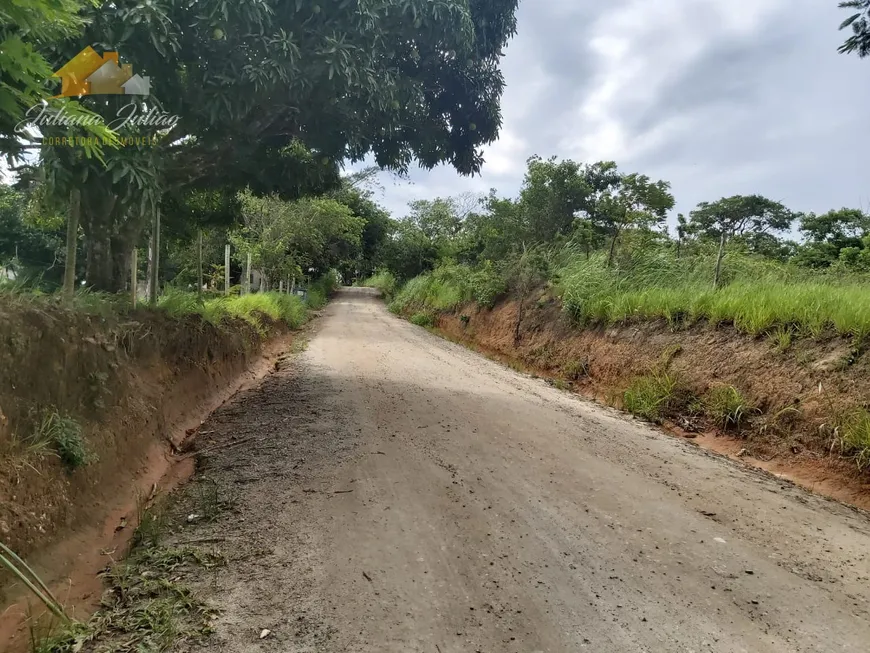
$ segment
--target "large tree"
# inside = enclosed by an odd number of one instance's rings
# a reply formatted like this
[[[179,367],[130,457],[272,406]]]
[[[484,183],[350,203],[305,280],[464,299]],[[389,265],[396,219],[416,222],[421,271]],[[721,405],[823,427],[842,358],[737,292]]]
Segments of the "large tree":
[[[800,229],[806,240],[800,247],[795,257],[797,263],[813,267],[827,267],[839,260],[841,251],[847,248],[855,248],[862,249],[864,236],[870,232],[870,217],[861,210],[844,208],[819,215],[812,213],[801,216]]]
[[[140,160],[120,159],[109,182],[98,184],[105,198],[89,200],[99,215],[82,220],[94,265],[88,280],[96,287],[116,291],[122,284],[120,269],[103,259],[118,259],[117,246],[130,249],[129,234],[136,241],[147,219],[148,207],[158,206],[152,197],[173,189],[229,187],[292,198],[337,184],[339,163],[373,154],[379,165],[404,171],[415,158],[426,168],[448,162],[464,175],[478,172],[483,161],[480,147],[496,138],[501,121],[499,104],[504,82],[498,67],[503,47],[515,29],[516,0],[395,0],[367,1],[325,0],[320,4],[290,0],[251,0],[244,2],[168,0],[123,0],[81,13],[88,24],[83,38],[42,45],[46,56],[56,68],[88,43],[100,51],[116,51],[141,74],[151,77],[151,97],[138,108],[157,108],[180,117],[174,128],[159,133],[156,159],[143,152]],[[90,108],[111,119],[119,109],[115,95],[84,98]],[[132,183],[143,191],[139,202],[120,202],[116,192]],[[81,168],[81,161],[62,154],[56,164],[72,174]],[[107,248],[96,236],[105,233],[125,235]],[[149,134],[147,126],[127,127],[132,135]]]
[[[703,202],[690,213],[689,229],[692,233],[717,240],[719,244],[714,275],[714,287],[719,287],[721,280],[722,263],[728,242],[735,237],[756,236],[773,232],[783,232],[789,229],[797,216],[781,203],[758,195],[748,196],[739,195],[721,199],[713,203]]]

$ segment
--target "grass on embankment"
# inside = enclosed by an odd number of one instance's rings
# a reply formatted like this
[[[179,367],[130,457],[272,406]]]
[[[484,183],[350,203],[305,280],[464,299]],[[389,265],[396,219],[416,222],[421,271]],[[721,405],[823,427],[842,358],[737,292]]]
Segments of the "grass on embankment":
[[[602,255],[585,256],[569,252],[556,256],[550,281],[554,294],[561,298],[564,310],[580,323],[617,324],[663,319],[678,327],[706,321],[714,325],[731,324],[739,331],[753,335],[770,334],[786,347],[792,336],[818,338],[828,332],[860,341],[870,336],[870,279],[864,276],[843,276],[814,272],[744,256],[729,257],[725,285],[715,290],[712,285],[714,261],[708,257],[678,259],[669,254],[655,254],[640,258],[623,268],[608,267]],[[487,307],[505,293],[511,282],[491,266],[474,268],[450,264],[410,280],[397,291],[391,278],[391,309],[399,313],[427,311],[449,311],[470,300]],[[389,273],[381,273],[366,283],[378,287]]]
[[[579,321],[612,324],[646,320],[664,319],[673,324],[689,324],[705,320],[713,324],[731,323],[740,331],[754,335],[770,332],[779,327],[803,336],[818,338],[830,329],[839,335],[863,339],[870,335],[870,285],[865,278],[826,275],[742,257],[735,257],[729,261],[730,281],[719,289],[712,288],[712,261],[704,258],[684,261],[667,256],[652,256],[622,270],[607,268],[600,257],[574,257],[559,270],[556,285],[566,311]]]

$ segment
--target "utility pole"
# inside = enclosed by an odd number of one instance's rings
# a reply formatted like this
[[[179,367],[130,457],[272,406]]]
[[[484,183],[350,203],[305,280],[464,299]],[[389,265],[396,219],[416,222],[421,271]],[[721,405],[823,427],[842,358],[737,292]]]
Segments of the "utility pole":
[[[252,256],[250,252],[248,252],[247,255],[245,273],[245,278],[243,286],[243,292],[246,294],[250,294],[251,290],[251,268]]]
[[[131,256],[131,297],[132,307],[135,309],[137,305],[138,277],[138,251],[136,247],[134,247]]]
[[[231,248],[230,244],[226,244],[225,249],[225,295],[229,295],[230,289],[230,258]]]

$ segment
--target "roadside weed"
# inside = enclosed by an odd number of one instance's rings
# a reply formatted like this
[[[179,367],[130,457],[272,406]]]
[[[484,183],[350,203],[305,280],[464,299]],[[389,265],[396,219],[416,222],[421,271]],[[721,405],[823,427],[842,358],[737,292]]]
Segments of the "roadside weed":
[[[870,411],[862,408],[853,411],[844,418],[838,429],[839,436],[842,450],[855,458],[859,469],[864,469],[870,466]]]
[[[81,426],[72,418],[63,416],[54,410],[46,410],[42,415],[32,435],[24,441],[29,452],[38,455],[42,455],[51,451],[56,454],[71,471],[95,461],[96,457],[88,450],[82,434]]]
[[[412,323],[418,326],[425,327],[430,327],[434,324],[432,316],[428,314],[424,313],[416,313],[409,319]]]
[[[709,392],[705,403],[706,413],[718,427],[724,430],[734,428],[739,432],[744,422],[755,409],[748,400],[738,389],[730,385],[713,387]]]
[[[623,396],[623,404],[626,410],[639,417],[658,423],[666,413],[674,400],[679,386],[679,380],[675,375],[664,372],[656,372],[636,378],[625,392]]]

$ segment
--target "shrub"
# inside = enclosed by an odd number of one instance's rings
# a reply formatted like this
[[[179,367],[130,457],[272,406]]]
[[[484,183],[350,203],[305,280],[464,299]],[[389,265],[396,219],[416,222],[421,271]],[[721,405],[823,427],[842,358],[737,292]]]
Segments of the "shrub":
[[[313,310],[318,310],[326,305],[328,301],[326,296],[321,289],[314,287],[310,287],[307,294],[306,302],[309,308]]]
[[[474,270],[468,277],[468,283],[472,298],[480,305],[489,308],[493,306],[500,296],[506,292],[507,288],[506,280],[500,275],[491,261],[485,261],[483,265]]]
[[[659,373],[653,373],[636,378],[623,395],[624,408],[635,415],[653,422],[658,422],[669,413],[676,403],[679,386],[679,381],[677,377],[668,373],[663,372]]]
[[[425,327],[431,327],[435,324],[432,316],[428,314],[424,313],[416,313],[410,317],[410,321],[414,324],[418,326]]]
[[[755,410],[747,399],[736,387],[728,385],[713,387],[707,395],[705,403],[705,411],[718,427],[724,430],[734,428],[739,432],[745,420]]]
[[[337,290],[340,285],[340,276],[338,272],[334,270],[330,270],[308,286],[308,305],[315,309],[319,309],[325,305],[329,297]],[[314,296],[313,302],[312,295]]]

